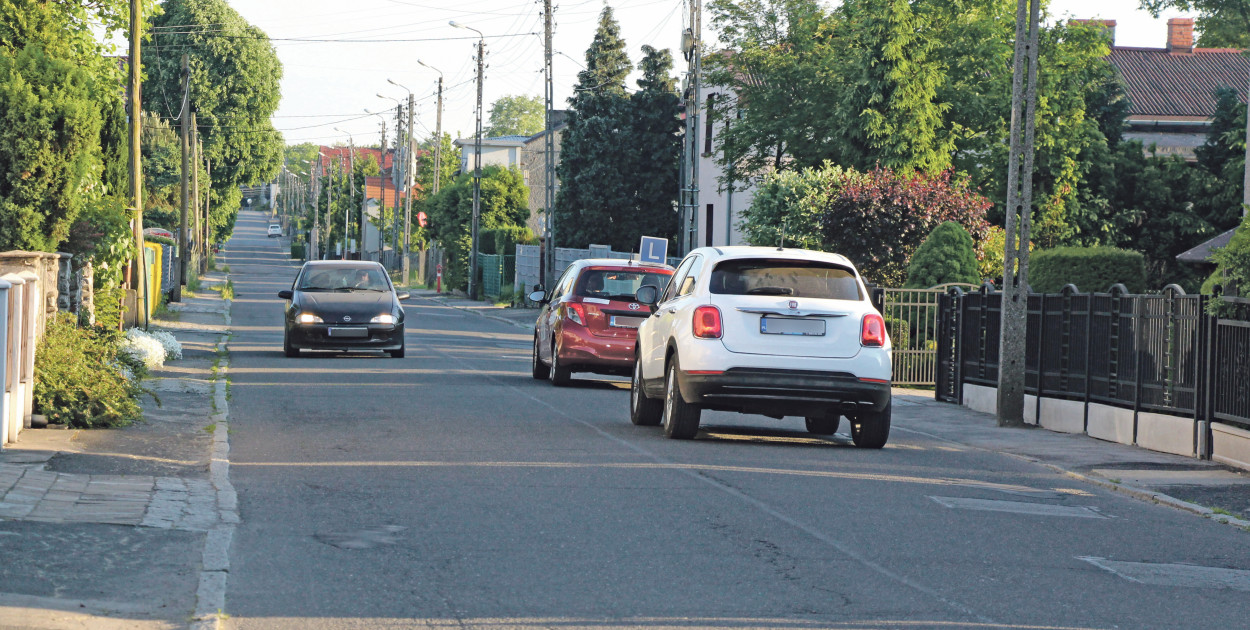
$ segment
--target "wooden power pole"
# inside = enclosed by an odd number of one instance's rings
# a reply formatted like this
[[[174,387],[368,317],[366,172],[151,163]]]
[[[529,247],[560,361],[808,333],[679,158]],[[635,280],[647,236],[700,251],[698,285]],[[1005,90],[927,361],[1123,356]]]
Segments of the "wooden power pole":
[[[136,291],[136,324],[147,328],[148,320],[147,269],[143,230],[141,142],[141,56],[140,45],[141,39],[142,9],[141,0],[130,0],[128,109],[129,113],[129,180],[133,210],[132,230],[136,249],[131,275],[132,286]]]
[[[181,111],[179,115],[181,159],[180,192],[180,219],[177,243],[179,255],[179,278],[174,290],[176,298],[170,301],[181,301],[181,287],[187,284],[188,269],[191,259],[189,248],[192,240],[189,223],[189,207],[190,203],[189,176],[190,161],[189,150],[189,57],[184,53],[181,62],[184,90]]]

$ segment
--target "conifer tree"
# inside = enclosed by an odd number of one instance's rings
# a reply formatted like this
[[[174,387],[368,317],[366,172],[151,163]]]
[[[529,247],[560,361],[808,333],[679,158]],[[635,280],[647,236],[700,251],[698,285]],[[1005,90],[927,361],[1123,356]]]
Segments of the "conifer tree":
[[[673,62],[671,52],[643,45],[643,57],[638,66],[643,75],[637,82],[640,90],[630,97],[633,129],[628,157],[632,162],[628,173],[634,188],[634,203],[631,215],[619,221],[623,228],[617,231],[612,242],[613,248],[628,251],[637,246],[642,235],[670,238],[676,237],[678,222],[674,206],[678,196],[681,149],[681,121],[679,116],[680,104],[675,81],[670,75]]]

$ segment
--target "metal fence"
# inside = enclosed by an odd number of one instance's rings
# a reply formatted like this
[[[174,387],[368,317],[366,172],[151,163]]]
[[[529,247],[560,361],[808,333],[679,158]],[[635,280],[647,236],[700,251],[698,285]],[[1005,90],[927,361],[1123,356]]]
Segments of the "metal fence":
[[[1120,284],[1105,293],[1080,293],[1070,285],[1061,294],[1029,295],[1026,334],[1025,393],[1042,398],[1057,398],[1250,426],[1250,322],[1239,319],[1223,319],[1207,314],[1209,302],[1216,298],[1250,305],[1250,301],[1186,294],[1173,284],[1159,294],[1132,295]],[[939,300],[936,398],[961,403],[963,383],[997,387],[1002,294],[987,286],[969,294],[955,288]]]
[[[948,289],[955,286],[969,288],[975,285],[953,283],[925,289],[900,289],[873,287],[871,291],[873,303],[885,320],[893,348],[892,378],[895,385],[930,386],[936,385],[938,366],[939,323],[939,302]]]
[[[505,279],[514,279],[516,274],[516,256],[506,255],[492,255],[478,253],[478,265],[481,275],[483,293],[486,297],[497,298],[501,297],[504,286],[508,286],[511,291],[516,284],[506,285]]]

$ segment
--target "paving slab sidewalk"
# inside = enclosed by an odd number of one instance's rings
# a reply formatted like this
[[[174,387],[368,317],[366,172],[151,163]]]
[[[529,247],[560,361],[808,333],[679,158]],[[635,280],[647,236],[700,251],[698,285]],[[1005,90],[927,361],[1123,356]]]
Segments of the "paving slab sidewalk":
[[[125,428],[80,430],[57,427],[24,430],[16,443],[0,451],[0,543],[5,549],[0,578],[0,628],[187,628],[195,611],[205,537],[223,519],[218,494],[209,477],[214,442],[215,376],[228,330],[229,304],[210,288],[226,281],[225,273],[206,274],[201,290],[152,319],[151,330],[170,330],[183,346],[183,359],[168,361],[143,384],[153,392],[142,401],[144,420]]]
[[[904,434],[909,431],[967,446],[1024,458],[1105,487],[1148,501],[1158,502],[1242,527],[1250,527],[1250,473],[1216,463],[1103,441],[1088,436],[1058,433],[1035,427],[1021,428],[999,428],[993,416],[935,400],[931,391],[895,388],[896,433]],[[413,289],[412,297],[459,309],[531,331],[539,309],[506,307],[424,289]]]

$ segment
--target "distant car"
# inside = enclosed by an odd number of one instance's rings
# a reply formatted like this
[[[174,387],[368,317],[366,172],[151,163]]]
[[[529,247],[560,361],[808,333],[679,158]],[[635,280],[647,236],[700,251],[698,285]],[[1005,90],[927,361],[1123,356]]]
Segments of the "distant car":
[[[267,229],[267,234],[268,238],[279,237],[282,235],[282,228],[280,224],[270,224]]]
[[[855,446],[881,449],[888,440],[891,421],[891,344],[881,315],[876,311],[853,264],[841,255],[803,250],[756,247],[698,248],[685,257],[663,292],[651,286],[638,289],[637,302],[649,305],[650,316],[640,325],[630,399],[631,422],[640,425],[662,424],[667,437],[688,439],[696,436],[703,408],[759,414],[773,417],[802,416],[812,434],[835,434],[842,416],[848,417]]]
[[[397,293],[383,267],[377,262],[337,261],[311,261],[304,264],[290,290],[279,291],[278,297],[289,301],[286,306],[283,349],[286,357],[298,357],[301,350],[384,351],[397,359],[405,355],[404,330],[404,310],[400,301],[409,298],[409,293]]]
[[[555,283],[550,293],[540,289],[530,295],[531,300],[542,303],[533,334],[532,374],[535,379],[549,379],[556,387],[566,384],[574,372],[586,372],[627,375],[631,372],[635,355],[634,346],[638,326],[649,312],[633,297],[639,288],[645,286],[659,287],[667,283],[674,269],[670,266],[611,259],[589,259],[573,262]]]

